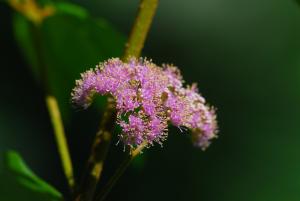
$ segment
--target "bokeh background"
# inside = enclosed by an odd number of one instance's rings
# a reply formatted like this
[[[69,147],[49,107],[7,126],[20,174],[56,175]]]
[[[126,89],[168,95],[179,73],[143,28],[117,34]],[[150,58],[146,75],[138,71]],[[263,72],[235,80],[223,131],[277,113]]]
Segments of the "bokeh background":
[[[158,145],[145,151],[130,167],[109,195],[108,200],[153,201],[173,200],[180,201],[300,201],[300,195],[300,62],[300,7],[295,0],[185,0],[161,0],[142,55],[151,58],[156,63],[172,63],[179,66],[187,83],[197,82],[201,92],[211,104],[218,108],[217,112],[220,129],[219,138],[204,152],[191,146],[189,136],[173,128],[163,148]],[[123,44],[130,31],[139,2],[135,0],[128,1],[108,0],[91,1],[76,0],[70,1],[87,9],[91,17],[104,19],[108,22],[101,21],[99,30],[87,22],[79,23],[63,16],[49,22],[44,31],[46,48],[49,55],[48,64],[56,67],[53,77],[68,76],[70,68],[74,70],[69,83],[67,77],[65,83],[54,80],[53,88],[57,89],[62,96],[60,104],[65,110],[63,116],[76,174],[80,176],[89,152],[89,148],[101,117],[100,107],[94,106],[86,111],[78,111],[71,108],[67,96],[80,72],[111,56],[121,55]],[[62,192],[67,193],[66,183],[64,179],[42,91],[30,67],[31,65],[17,36],[16,30],[25,25],[17,25],[15,13],[4,3],[0,3],[0,10],[0,150],[1,154],[10,148],[18,151],[34,172]],[[104,182],[110,176],[124,155],[122,146],[112,146],[104,175]],[[114,35],[104,30],[107,23],[114,31]],[[100,49],[88,45],[96,43],[100,45]],[[88,34],[84,31],[87,27],[93,32]]]

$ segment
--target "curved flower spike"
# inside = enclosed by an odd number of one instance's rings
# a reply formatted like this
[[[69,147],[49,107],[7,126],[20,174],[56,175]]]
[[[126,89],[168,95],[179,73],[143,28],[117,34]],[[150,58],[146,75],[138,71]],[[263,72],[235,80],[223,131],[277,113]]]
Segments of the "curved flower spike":
[[[94,94],[106,95],[110,95],[114,97],[116,103],[117,117],[117,123],[122,127],[122,132],[119,136],[121,141],[130,146],[137,146],[146,141],[149,147],[155,142],[160,144],[167,138],[168,122],[179,128],[189,128],[192,132],[192,138],[195,145],[205,149],[209,144],[211,139],[215,138],[217,133],[217,126],[215,110],[207,105],[204,98],[198,92],[196,84],[186,87],[183,86],[183,80],[178,68],[174,66],[166,65],[162,68],[145,59],[138,60],[134,58],[130,59],[128,63],[124,63],[119,59],[115,58],[99,64],[95,69],[89,70],[81,75],[81,79],[76,81],[76,86],[73,90],[72,95],[72,103],[86,108],[91,104]]]

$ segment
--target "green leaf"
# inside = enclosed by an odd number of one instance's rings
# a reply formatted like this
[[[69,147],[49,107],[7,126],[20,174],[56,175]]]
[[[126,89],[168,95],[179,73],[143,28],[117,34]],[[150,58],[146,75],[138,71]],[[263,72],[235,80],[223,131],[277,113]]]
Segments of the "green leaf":
[[[34,174],[28,167],[22,159],[19,154],[14,151],[10,151],[5,154],[4,161],[4,166],[1,170],[0,177],[1,178],[0,185],[0,200],[13,201],[27,200],[34,201],[59,201],[63,200],[61,193]]]
[[[30,65],[32,71],[36,79],[40,79],[38,77],[38,67],[37,56],[34,49],[33,44],[33,37],[31,32],[32,24],[22,16],[19,14],[17,12],[13,20],[13,21],[15,36],[16,40],[20,47],[23,54],[27,61]]]
[[[56,12],[56,13],[63,14],[67,14],[75,16],[79,18],[85,19],[89,17],[89,15],[87,11],[81,7],[77,5],[64,2],[60,2],[55,4]]]
[[[50,17],[45,20],[40,28],[41,41],[42,50],[39,52],[42,56],[47,69],[50,88],[58,100],[59,105],[62,110],[63,118],[67,117],[70,107],[70,97],[71,91],[75,84],[75,80],[80,78],[80,73],[90,68],[94,68],[96,64],[106,59],[113,57],[120,57],[125,43],[125,37],[119,33],[107,22],[103,19],[93,19],[84,8],[68,3],[54,3],[56,10],[55,15]],[[38,72],[38,68],[37,55],[33,45],[34,40],[34,36],[31,23],[21,15],[16,15],[14,19],[14,28],[16,38],[35,76],[39,79]],[[101,107],[104,103],[104,99],[101,99]]]

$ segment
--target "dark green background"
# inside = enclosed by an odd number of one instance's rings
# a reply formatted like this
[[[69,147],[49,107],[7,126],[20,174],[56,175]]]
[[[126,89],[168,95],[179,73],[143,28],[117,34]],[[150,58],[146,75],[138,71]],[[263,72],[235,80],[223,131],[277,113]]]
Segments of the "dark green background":
[[[110,200],[150,201],[169,200],[183,201],[187,200],[214,201],[300,201],[300,195],[300,57],[300,7],[292,0],[172,0],[161,0],[152,28],[146,43],[143,55],[153,59],[157,63],[173,63],[179,66],[187,83],[197,82],[201,92],[211,104],[218,108],[218,118],[220,129],[219,138],[204,152],[192,146],[186,134],[182,134],[176,129],[171,129],[169,137],[162,148],[156,146],[146,151],[130,168],[118,183],[109,196]],[[63,192],[67,192],[56,149],[51,127],[43,100],[43,94],[34,80],[13,36],[12,23],[12,12],[6,5],[0,4],[0,152],[10,149],[15,149],[20,152],[32,169],[40,176]],[[100,115],[96,110],[72,112],[70,119],[65,125],[77,174],[83,169],[93,135],[96,131]],[[119,32],[128,35],[137,9],[138,1],[99,0],[87,1],[75,1],[89,10],[93,16],[104,17],[112,23]],[[123,146],[113,146],[104,179],[108,178],[123,155]],[[94,66],[87,63],[87,68]]]

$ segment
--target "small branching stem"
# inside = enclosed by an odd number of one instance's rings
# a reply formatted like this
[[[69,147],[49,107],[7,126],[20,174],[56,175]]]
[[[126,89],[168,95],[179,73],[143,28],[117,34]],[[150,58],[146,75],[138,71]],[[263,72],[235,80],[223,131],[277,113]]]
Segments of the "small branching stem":
[[[111,134],[114,123],[116,118],[115,111],[115,106],[113,98],[109,96],[107,105],[100,124],[100,127],[96,135],[91,149],[91,153],[87,163],[86,170],[82,178],[81,183],[77,192],[76,191],[75,200],[78,201],[91,201],[93,198],[95,192],[96,186],[101,176],[103,169],[104,162],[108,151],[111,140],[112,134]]]
[[[124,160],[114,174],[109,180],[108,182],[101,191],[96,197],[95,201],[104,201],[111,190],[112,188],[125,171],[130,164],[133,159],[141,153],[141,152],[147,144],[147,142],[144,142],[135,149],[131,151],[130,155],[126,158]]]
[[[139,9],[129,36],[128,42],[126,43],[125,52],[124,50],[123,60],[125,61],[129,59],[130,57],[134,57],[138,58],[139,57],[144,46],[145,41],[147,36],[155,14],[158,3],[158,0],[141,0],[139,7]]]

